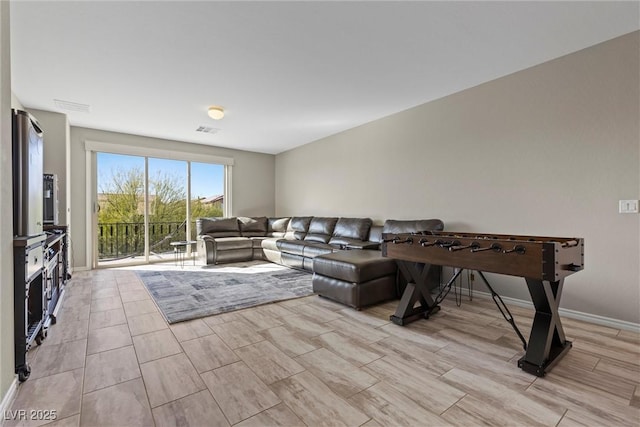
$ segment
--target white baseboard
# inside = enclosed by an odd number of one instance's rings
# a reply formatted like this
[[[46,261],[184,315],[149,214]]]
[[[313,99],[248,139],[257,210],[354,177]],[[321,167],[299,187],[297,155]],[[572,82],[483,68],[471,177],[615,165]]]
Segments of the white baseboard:
[[[5,412],[10,410],[12,404],[14,399],[17,392],[18,382],[17,376],[16,376],[10,386],[5,395],[0,403],[0,414],[3,414],[0,418],[0,426],[4,425],[5,418],[4,416]]]
[[[73,266],[75,267],[72,268],[72,272],[76,272],[89,271],[92,269],[86,266],[78,267]]]
[[[630,322],[592,314],[563,308],[559,308],[558,312],[561,316],[609,327],[617,329],[627,330],[636,333],[640,333],[640,324]],[[532,302],[519,299],[500,296],[504,301],[514,305],[533,309],[534,307]],[[487,292],[474,290],[473,295],[477,295],[483,298],[491,299],[491,294]]]

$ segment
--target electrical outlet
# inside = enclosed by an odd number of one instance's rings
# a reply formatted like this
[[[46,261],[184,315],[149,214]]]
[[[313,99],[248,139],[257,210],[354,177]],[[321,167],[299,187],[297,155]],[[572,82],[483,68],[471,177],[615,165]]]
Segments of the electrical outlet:
[[[639,201],[637,200],[620,200],[619,203],[619,213],[638,213],[639,211]]]

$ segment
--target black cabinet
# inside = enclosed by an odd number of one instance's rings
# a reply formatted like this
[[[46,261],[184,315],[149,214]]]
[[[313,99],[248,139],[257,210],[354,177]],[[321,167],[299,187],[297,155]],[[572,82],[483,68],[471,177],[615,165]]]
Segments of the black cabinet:
[[[52,227],[44,226],[47,234],[44,250],[44,258],[45,262],[44,269],[44,289],[48,320],[46,322],[46,326],[56,323],[57,310],[66,282],[70,278],[68,260],[68,235],[66,226],[58,226]]]
[[[15,351],[15,371],[18,375],[20,381],[24,381],[29,377],[30,369],[27,359],[27,353],[34,341],[39,344],[46,335],[44,325],[47,315],[47,303],[44,289],[45,285],[44,274],[44,246],[46,234],[26,237],[19,237],[14,239],[14,329]]]
[[[14,238],[14,322],[15,356],[15,370],[20,381],[24,381],[29,377],[31,370],[28,361],[28,351],[34,344],[39,344],[47,335],[47,330],[50,324],[55,324],[57,310],[61,302],[65,284],[70,277],[68,258],[68,235],[66,226],[45,227],[46,233],[37,236],[21,237]]]

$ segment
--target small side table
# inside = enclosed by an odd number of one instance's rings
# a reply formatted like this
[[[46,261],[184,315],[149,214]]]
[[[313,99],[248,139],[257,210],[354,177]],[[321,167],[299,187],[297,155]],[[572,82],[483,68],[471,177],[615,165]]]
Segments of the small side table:
[[[184,266],[185,255],[187,251],[187,247],[197,243],[198,242],[189,240],[187,241],[176,241],[169,243],[173,247],[174,257],[174,262],[177,267],[179,263],[182,269]],[[193,265],[195,265],[195,256],[192,255]]]

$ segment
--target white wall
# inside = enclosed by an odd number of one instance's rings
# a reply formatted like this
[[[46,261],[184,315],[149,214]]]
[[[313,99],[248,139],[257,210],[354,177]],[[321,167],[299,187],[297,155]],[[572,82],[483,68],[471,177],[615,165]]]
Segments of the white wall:
[[[10,60],[9,3],[0,0],[0,184],[0,330],[0,403],[7,393],[15,377],[13,315],[13,233],[12,180],[11,108],[12,92],[11,94]]]
[[[387,218],[442,218],[447,230],[585,238],[585,270],[566,278],[561,307],[640,324],[639,270],[640,248],[639,215],[617,213],[619,199],[640,199],[639,62],[639,31],[344,132],[276,156],[276,215],[303,215],[368,216],[379,222]],[[502,294],[529,300],[523,279],[491,275]]]
[[[84,268],[88,266],[86,254],[86,188],[86,160],[84,142],[88,140],[98,142],[130,145],[139,147],[152,148],[205,155],[229,157],[234,159],[232,178],[233,183],[232,196],[232,215],[237,216],[266,215],[275,215],[275,192],[274,188],[275,166],[275,155],[256,153],[139,136],[75,127],[71,127],[70,150],[70,166],[71,177],[70,204],[73,220],[70,224],[72,240],[72,264],[77,268]]]

